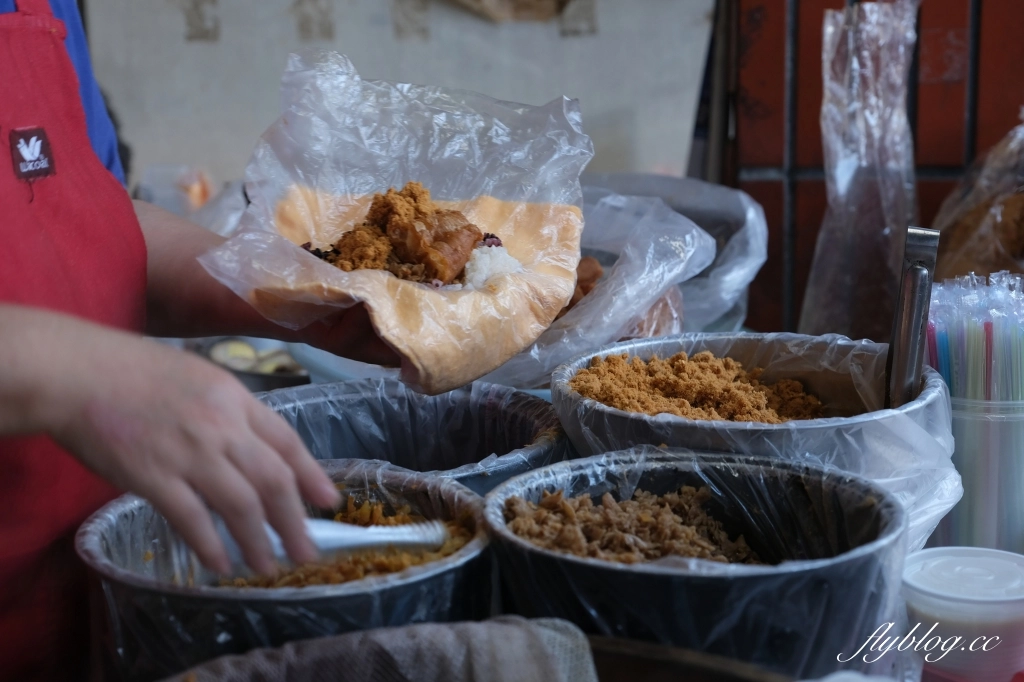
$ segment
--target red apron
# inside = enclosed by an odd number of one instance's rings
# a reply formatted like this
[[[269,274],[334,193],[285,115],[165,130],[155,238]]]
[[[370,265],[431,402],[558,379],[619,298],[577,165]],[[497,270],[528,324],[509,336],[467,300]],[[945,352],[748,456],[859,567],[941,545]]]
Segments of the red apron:
[[[17,0],[18,11],[0,16],[0,301],[59,311],[125,330],[142,331],[145,311],[146,249],[130,199],[121,184],[103,166],[90,144],[75,69],[63,44],[65,25],[53,16],[47,0]],[[73,550],[73,534],[86,517],[118,494],[46,437],[0,439],[0,680],[46,679],[73,680],[85,675],[89,617],[85,570]]]

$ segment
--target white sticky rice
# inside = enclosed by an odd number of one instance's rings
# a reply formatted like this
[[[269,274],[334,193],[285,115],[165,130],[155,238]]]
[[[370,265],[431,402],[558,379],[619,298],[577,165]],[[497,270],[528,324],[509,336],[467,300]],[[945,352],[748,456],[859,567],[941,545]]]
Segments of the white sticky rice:
[[[517,273],[523,270],[521,263],[509,254],[504,246],[479,246],[473,250],[465,267],[465,288],[470,289],[482,289],[490,278],[499,275]]]

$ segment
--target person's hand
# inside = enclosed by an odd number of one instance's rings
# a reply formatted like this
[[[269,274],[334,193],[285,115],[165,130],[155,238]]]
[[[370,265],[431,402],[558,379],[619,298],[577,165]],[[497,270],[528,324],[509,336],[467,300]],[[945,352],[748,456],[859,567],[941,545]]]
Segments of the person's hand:
[[[243,552],[246,563],[257,572],[268,574],[276,569],[263,522],[275,528],[292,560],[299,563],[315,560],[317,552],[305,532],[303,498],[323,509],[338,504],[339,493],[285,421],[257,400],[231,375],[203,359],[148,340],[81,322],[73,332],[75,347],[63,365],[63,381],[58,392],[48,397],[53,407],[52,436],[89,468],[118,487],[148,499],[166,517],[207,567],[225,574],[231,567],[206,505],[219,513]]]
[[[283,328],[265,318],[245,300],[213,278],[197,261],[201,255],[223,244],[224,238],[168,212],[137,200],[134,205],[145,237],[148,254],[147,289],[147,333],[153,336],[217,336],[227,334],[279,339],[283,341],[304,343],[353,360],[391,367],[398,366],[401,358],[376,334],[364,305],[359,305],[336,312],[323,322],[316,322],[298,331]]]
[[[368,313],[362,304],[343,311],[326,322],[316,322],[300,332],[305,343],[342,357],[362,362],[396,368],[400,363],[399,355],[379,337],[373,327]]]

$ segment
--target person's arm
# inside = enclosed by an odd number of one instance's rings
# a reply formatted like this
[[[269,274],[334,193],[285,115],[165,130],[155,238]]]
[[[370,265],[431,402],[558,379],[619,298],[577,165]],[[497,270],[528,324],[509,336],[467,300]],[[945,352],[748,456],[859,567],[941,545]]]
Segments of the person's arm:
[[[328,325],[319,322],[297,331],[286,329],[267,320],[246,302],[209,275],[197,260],[199,256],[224,242],[223,238],[173,214],[145,202],[135,201],[135,208],[146,242],[148,253],[147,309],[148,313],[147,333],[154,336],[187,337],[197,336],[240,335],[307,343],[348,358],[383,365],[397,365],[397,356],[375,333],[364,307],[358,306],[345,311]]]
[[[233,376],[196,356],[132,335],[52,312],[0,303],[0,436],[47,434],[90,469],[117,487],[149,499],[171,523],[207,566],[223,573],[229,570],[226,553],[217,535],[207,505],[220,514],[240,546],[248,566],[263,574],[275,569],[263,523],[267,521],[277,530],[290,556],[297,562],[312,560],[317,554],[305,532],[303,497],[319,507],[333,507],[339,499],[337,490],[283,419],[258,401]]]

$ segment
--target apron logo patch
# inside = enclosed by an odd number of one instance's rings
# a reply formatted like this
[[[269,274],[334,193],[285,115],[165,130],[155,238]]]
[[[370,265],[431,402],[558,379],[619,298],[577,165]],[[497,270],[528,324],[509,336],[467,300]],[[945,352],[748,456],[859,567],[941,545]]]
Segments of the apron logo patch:
[[[49,141],[44,128],[23,128],[10,131],[10,138],[11,153],[16,177],[21,180],[30,180],[55,174],[55,166]]]

